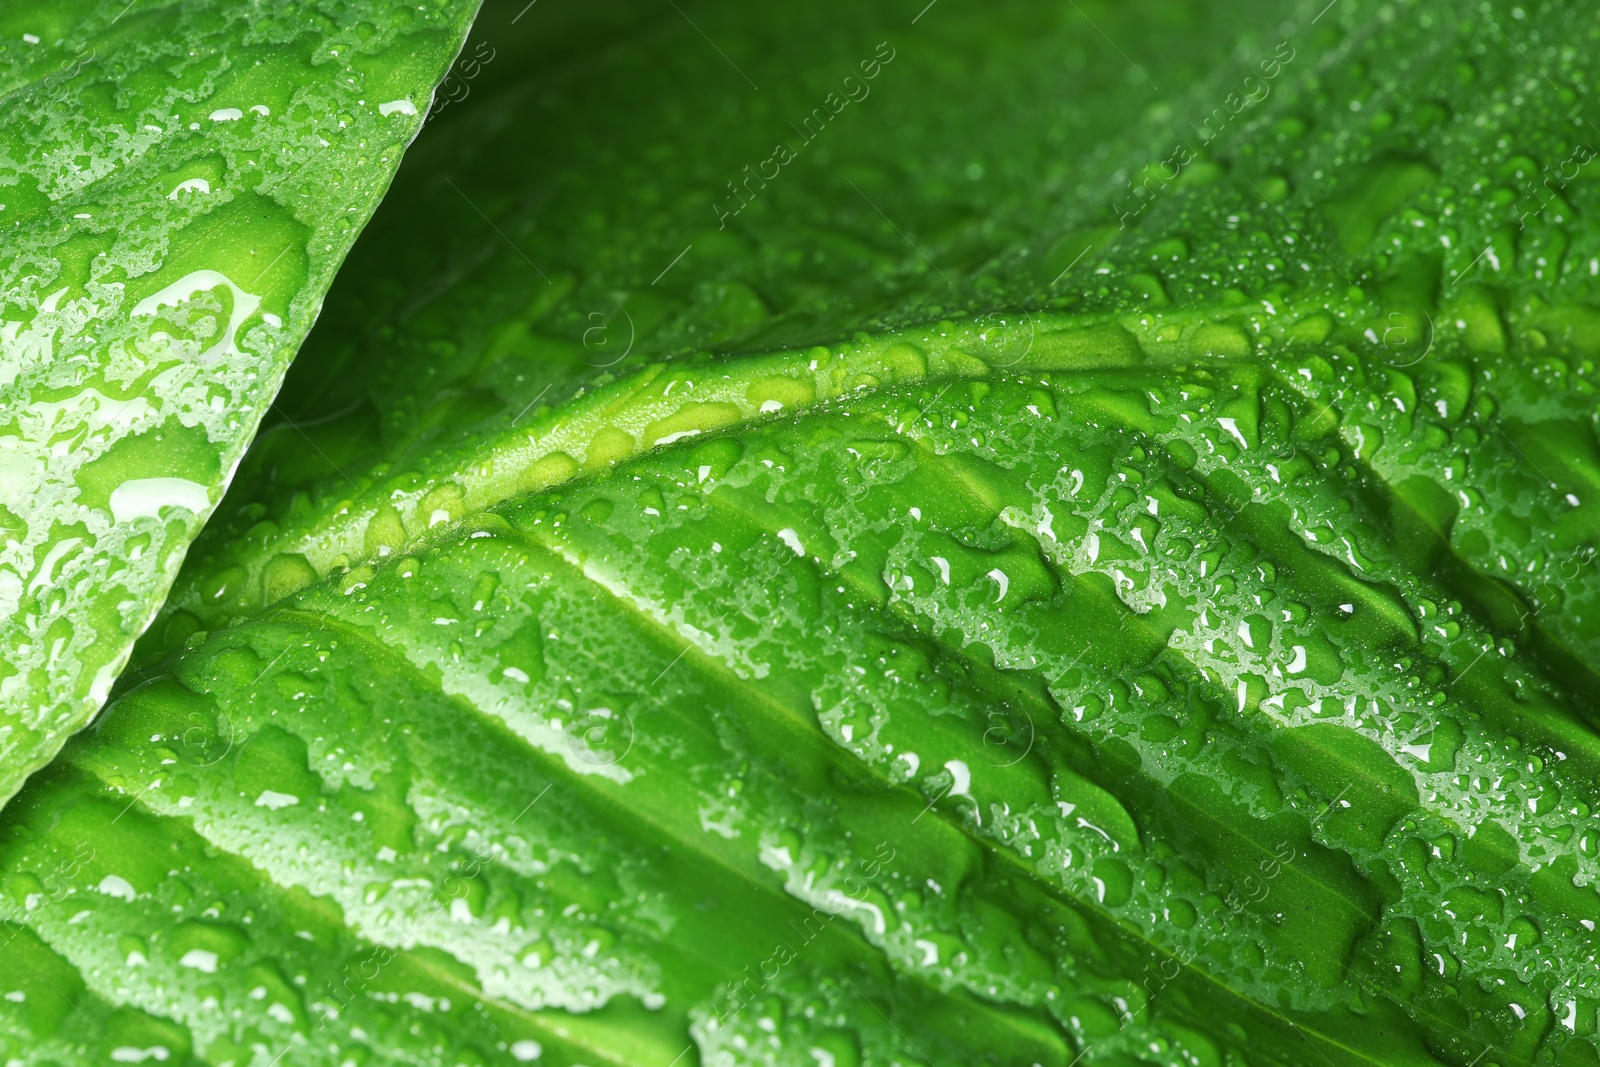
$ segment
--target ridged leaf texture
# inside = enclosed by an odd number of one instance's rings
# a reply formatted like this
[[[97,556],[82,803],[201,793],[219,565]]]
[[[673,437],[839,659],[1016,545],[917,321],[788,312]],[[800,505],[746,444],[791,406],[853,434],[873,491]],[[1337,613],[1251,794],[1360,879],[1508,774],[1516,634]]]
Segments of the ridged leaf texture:
[[[1600,257],[1591,101],[1600,26],[1582,5],[978,5],[932,5],[490,7],[443,90],[453,99],[410,155],[288,377],[281,420],[261,434],[105,713],[0,814],[6,1055],[22,1062],[732,1064],[1600,1065],[1597,540]]]

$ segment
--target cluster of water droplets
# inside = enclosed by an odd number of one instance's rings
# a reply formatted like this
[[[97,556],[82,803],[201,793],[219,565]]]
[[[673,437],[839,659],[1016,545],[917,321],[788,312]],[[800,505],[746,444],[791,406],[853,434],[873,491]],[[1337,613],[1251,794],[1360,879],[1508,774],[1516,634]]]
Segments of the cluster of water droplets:
[[[360,5],[313,32],[218,4],[152,12],[101,8],[64,23],[48,13],[2,47],[34,78],[13,92],[0,132],[8,148],[0,168],[0,224],[8,234],[0,274],[0,429],[5,475],[0,481],[0,646],[11,669],[0,682],[0,752],[7,770],[0,792],[7,796],[98,708],[174,577],[185,549],[232,474],[362,217],[370,211],[420,120],[407,97],[427,94],[426,74],[394,63],[395,50],[449,52],[461,13],[404,11],[375,3]],[[350,65],[355,49],[377,61]]]

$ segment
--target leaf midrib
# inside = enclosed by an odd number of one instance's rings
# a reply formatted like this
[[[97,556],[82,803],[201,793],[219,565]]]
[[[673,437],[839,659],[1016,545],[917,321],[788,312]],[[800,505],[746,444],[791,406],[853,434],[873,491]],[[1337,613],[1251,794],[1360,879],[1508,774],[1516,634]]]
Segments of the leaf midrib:
[[[456,465],[427,473],[420,487],[399,493],[374,480],[344,499],[330,491],[310,522],[278,530],[240,560],[228,555],[224,563],[245,566],[251,611],[267,606],[259,603],[262,570],[278,553],[302,553],[321,577],[337,565],[354,566],[383,558],[365,549],[366,526],[383,506],[396,507],[408,531],[404,543],[389,547],[389,556],[412,552],[437,541],[462,520],[525,494],[553,489],[572,477],[531,485],[513,484],[528,467],[559,452],[579,463],[578,477],[589,472],[579,454],[601,429],[629,426],[636,446],[617,462],[626,462],[665,446],[637,440],[648,423],[675,413],[685,400],[731,402],[747,409],[739,422],[707,432],[704,436],[787,417],[862,391],[853,383],[861,374],[872,374],[881,386],[949,383],[1030,372],[1147,369],[1212,358],[1227,362],[1258,362],[1262,356],[1217,357],[1189,342],[1158,342],[1161,330],[1212,325],[1239,317],[1241,310],[1205,307],[1120,315],[1024,313],[1021,325],[998,328],[981,320],[952,327],[948,322],[929,323],[826,346],[745,355],[723,361],[631,361],[625,375],[517,425],[518,410],[508,404],[506,430],[455,455]],[[1113,326],[1133,333],[1146,355],[1142,361],[1033,354],[1041,340],[1065,338]],[[815,400],[766,415],[746,398],[749,385],[770,376],[811,385]],[[421,500],[432,490],[451,484],[463,487],[466,511],[435,527],[419,514]],[[882,357],[902,345],[914,346],[922,353],[924,372],[910,375],[894,373],[884,382]],[[663,379],[694,383],[668,400],[636,402],[637,396]],[[173,592],[173,604],[209,614],[192,578]],[[1004,353],[1026,344],[1026,355],[1014,363],[989,364],[973,353],[998,350]],[[1287,306],[1268,323],[1282,332],[1293,326]],[[493,465],[495,477],[474,483],[475,473]],[[1326,314],[1325,304],[1313,301],[1305,316]],[[815,371],[809,368],[825,351],[833,360]]]
[[[602,390],[592,395],[596,403],[602,405],[608,414],[621,405],[626,405],[631,397],[648,388],[663,370],[675,370],[671,366],[664,368],[660,367],[648,368],[641,374],[627,380],[624,392],[620,395],[615,394],[610,390]],[[420,535],[412,539],[401,551],[409,551],[440,539],[459,527],[459,520],[434,530],[425,531]],[[571,416],[563,409],[559,409],[551,414],[545,424],[552,433],[556,433]],[[889,345],[896,335],[887,335],[876,340],[878,352]],[[496,501],[492,501],[468,513],[464,518],[487,511]],[[1240,360],[1234,360],[1229,362],[1258,364],[1266,362],[1259,357],[1251,357]],[[944,379],[931,375],[918,380],[929,384],[933,384]],[[951,381],[967,380],[970,376],[958,374],[945,375]],[[740,370],[749,370],[751,360],[740,360],[736,366]],[[1151,362],[1145,362],[1128,369],[1136,370],[1152,368]],[[992,368],[986,368],[989,374],[979,377],[991,377],[998,373]],[[723,368],[715,366],[708,368],[693,368],[697,370],[708,370],[715,371]],[[1374,473],[1373,478],[1381,485],[1388,484]],[[754,357],[757,362],[764,362],[774,357]],[[643,447],[629,459],[650,450]],[[747,426],[756,421],[751,419],[737,425]],[[1084,325],[1084,320],[1070,320],[1076,325]],[[1018,370],[1035,369],[1030,367],[1019,365]],[[792,359],[799,357],[792,353],[787,356]],[[828,398],[820,398],[818,403],[824,403]],[[1231,990],[1227,991],[1236,996],[1241,995]],[[1203,319],[1203,315],[1195,317]],[[437,480],[431,484],[439,484]],[[702,851],[701,855],[709,855]]]

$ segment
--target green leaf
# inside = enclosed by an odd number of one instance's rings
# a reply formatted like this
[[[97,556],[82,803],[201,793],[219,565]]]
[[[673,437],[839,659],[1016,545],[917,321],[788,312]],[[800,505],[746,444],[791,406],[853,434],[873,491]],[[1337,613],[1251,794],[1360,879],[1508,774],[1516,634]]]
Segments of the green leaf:
[[[381,196],[461,41],[475,5],[463,2],[169,3],[81,0],[49,5],[7,5],[0,22],[0,442],[5,448],[0,486],[0,804],[98,710],[170,586],[190,542],[221,495],[276,392],[289,360],[314,321],[332,276]]]
[[[883,1064],[1596,1064],[1597,717],[1595,364],[1600,354],[1600,238],[1582,105],[1599,31],[1580,10],[1306,7],[1281,29],[1282,9],[940,4],[924,10],[492,7],[465,54],[493,54],[411,155],[285,385],[285,420],[262,433],[108,711],[0,815],[0,908],[20,996],[0,1000],[16,1058],[89,1060],[122,1048],[214,1063]],[[792,132],[882,41],[895,57],[815,135]],[[723,185],[773,157],[776,137],[796,152],[734,215]]]

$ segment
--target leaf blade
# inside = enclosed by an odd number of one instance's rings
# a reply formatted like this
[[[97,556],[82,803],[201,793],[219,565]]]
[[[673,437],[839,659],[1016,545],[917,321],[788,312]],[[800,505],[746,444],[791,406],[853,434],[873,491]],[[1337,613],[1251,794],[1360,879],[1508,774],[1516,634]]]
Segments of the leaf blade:
[[[7,12],[5,51],[19,54],[0,131],[8,239],[0,275],[6,318],[0,418],[12,431],[2,518],[8,528],[0,697],[7,725],[0,746],[0,803],[99,708],[174,577],[189,543],[223,493],[333,275],[417,130],[433,87],[458,49],[472,7],[459,3],[433,11],[378,4],[258,12],[257,5],[80,4]]]

